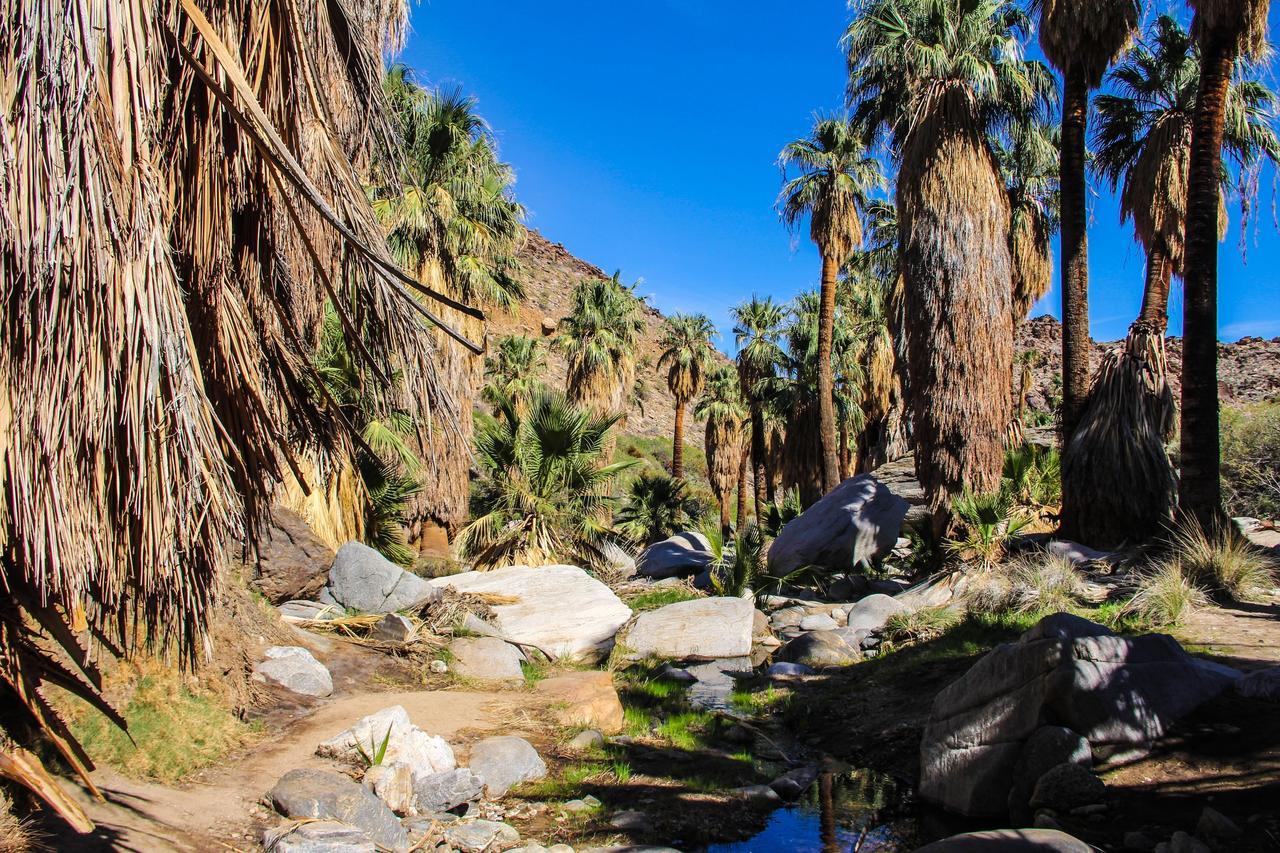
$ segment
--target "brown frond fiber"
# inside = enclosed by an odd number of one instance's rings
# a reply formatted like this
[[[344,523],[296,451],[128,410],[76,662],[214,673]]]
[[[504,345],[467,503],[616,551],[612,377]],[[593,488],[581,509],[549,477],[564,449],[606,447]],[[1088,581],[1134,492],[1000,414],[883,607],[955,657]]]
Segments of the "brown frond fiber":
[[[1138,23],[1140,9],[1134,0],[1037,0],[1041,13],[1040,43],[1045,55],[1056,68],[1063,69],[1078,65],[1084,72],[1090,88],[1097,88],[1108,68],[1129,44],[1130,38]]]
[[[1013,309],[1015,322],[1019,323],[1026,318],[1036,302],[1050,291],[1054,267],[1050,244],[1050,237],[1041,218],[1030,216],[1019,216],[1014,218],[1009,240],[1013,286]]]
[[[395,267],[362,189],[362,178],[387,158],[381,89],[383,46],[403,23],[404,5],[397,0],[351,5],[313,0],[161,0],[155,3],[50,4],[0,0],[1,103],[0,274],[8,291],[0,309],[0,486],[3,490],[1,609],[33,617],[86,673],[64,620],[81,611],[92,635],[126,649],[140,637],[191,662],[205,649],[207,621],[228,543],[254,535],[275,487],[289,470],[301,478],[294,441],[326,441],[312,387],[310,362],[326,298],[363,337],[363,357],[403,376],[404,391],[441,430],[453,409],[436,382],[437,349],[422,322],[435,319],[410,290],[475,317],[475,312],[409,279]],[[71,670],[27,642],[7,622],[0,678],[78,768],[86,763],[40,704],[39,683],[70,681]]]

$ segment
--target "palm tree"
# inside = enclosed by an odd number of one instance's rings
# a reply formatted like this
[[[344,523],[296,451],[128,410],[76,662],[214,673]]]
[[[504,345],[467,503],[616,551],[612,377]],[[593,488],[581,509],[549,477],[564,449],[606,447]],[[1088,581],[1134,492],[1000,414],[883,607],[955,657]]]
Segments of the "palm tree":
[[[301,435],[317,453],[341,453],[341,442],[315,425],[337,411],[320,395],[312,361],[326,300],[331,301],[363,370],[374,374],[384,364],[410,365],[401,382],[446,429],[452,401],[432,380],[440,359],[421,322],[438,305],[458,304],[436,292],[425,305],[409,294],[429,290],[395,266],[357,177],[360,167],[389,159],[381,48],[401,24],[395,3],[363,7],[292,0],[267,5],[219,4],[210,19],[197,3],[103,1],[36,14],[9,4],[0,45],[6,151],[0,202],[16,235],[0,244],[8,298],[0,306],[0,333],[5,341],[0,378],[6,452],[0,483],[6,497],[0,574],[0,703],[14,739],[38,730],[97,796],[83,753],[45,698],[47,683],[59,684],[125,724],[100,698],[96,668],[73,632],[126,652],[162,648],[194,667],[204,658],[222,573],[236,541],[256,539],[281,480],[294,465]],[[94,828],[84,811],[42,767],[34,752],[20,752],[0,737],[0,763],[82,833]]]
[[[832,355],[832,345],[838,271],[848,254],[863,241],[860,214],[870,202],[870,191],[884,184],[879,165],[847,119],[818,116],[808,137],[787,144],[777,159],[785,177],[792,166],[800,173],[784,183],[778,202],[783,221],[793,229],[807,216],[810,236],[822,256],[821,297],[818,322],[817,359],[819,365],[817,403],[822,460],[822,492],[833,490],[840,483]]]
[[[618,414],[623,417],[635,380],[635,355],[636,343],[644,327],[639,301],[632,288],[622,284],[618,272],[610,279],[591,279],[583,281],[575,288],[571,312],[561,320],[554,345],[565,353],[567,360],[566,391],[570,401],[587,408],[597,415]]]
[[[1217,377],[1217,239],[1223,139],[1229,83],[1237,60],[1265,56],[1269,0],[1188,0],[1195,13],[1192,28],[1200,46],[1201,72],[1192,122],[1191,153],[1188,174],[1184,279],[1182,389],[1179,496],[1179,513],[1211,536],[1221,530],[1223,515],[1220,478],[1219,409]]]
[[[506,335],[497,340],[490,355],[485,358],[485,377],[487,384],[481,395],[493,405],[498,398],[514,400],[520,406],[526,405],[542,385],[540,378],[546,367],[546,355],[541,340],[523,335]]]
[[[1059,225],[1059,189],[1060,131],[1055,125],[1036,120],[1013,127],[1009,140],[995,139],[995,146],[1009,197],[1011,216],[1009,244],[1013,276],[1013,308],[1015,325],[1025,320],[1033,305],[1050,290],[1052,283],[1052,257],[1050,242]]]
[[[672,535],[676,532],[698,524],[703,511],[703,505],[688,493],[688,485],[685,480],[662,472],[643,474],[631,482],[627,500],[614,517],[615,528],[621,533],[647,547]]]
[[[741,391],[750,413],[750,437],[752,469],[755,486],[754,493],[755,511],[758,519],[764,505],[774,500],[772,481],[767,469],[768,450],[764,410],[764,389],[766,381],[776,375],[777,367],[784,357],[779,341],[785,314],[783,309],[769,297],[762,298],[753,295],[751,299],[733,308],[735,344],[738,348],[737,363]]]
[[[1157,18],[1146,41],[1135,46],[1109,76],[1117,93],[1097,97],[1098,124],[1095,132],[1096,168],[1120,193],[1122,219],[1133,221],[1136,235],[1148,253],[1142,307],[1122,346],[1107,354],[1099,369],[1082,418],[1063,464],[1064,510],[1062,520],[1064,535],[1104,548],[1153,536],[1171,519],[1178,483],[1164,446],[1172,436],[1176,406],[1167,380],[1163,337],[1167,326],[1167,305],[1172,275],[1182,275],[1185,251],[1186,195],[1193,115],[1199,86],[1200,58],[1193,39],[1171,16]],[[1280,144],[1270,122],[1275,96],[1257,81],[1236,79],[1227,88],[1222,150],[1246,174],[1264,159],[1280,159]],[[1230,170],[1222,171],[1218,239],[1226,234],[1225,197]],[[1247,198],[1252,181],[1240,181],[1242,198]]]
[[[460,553],[481,570],[512,564],[535,566],[574,560],[592,566],[604,559],[600,549],[610,535],[611,484],[620,473],[640,463],[635,459],[606,465],[608,437],[619,416],[598,417],[573,404],[561,394],[544,390],[534,395],[523,412],[510,400],[499,401],[496,417],[480,415],[476,438],[476,460],[483,473],[472,494],[472,521],[461,530],[457,539]]]
[[[727,531],[730,527],[730,500],[744,475],[743,464],[745,443],[742,439],[746,415],[740,391],[737,373],[732,366],[724,365],[709,376],[703,396],[695,406],[694,415],[706,421],[705,444],[709,482],[719,504],[721,529]],[[745,493],[740,486],[739,526],[745,522]]]
[[[1061,428],[1064,443],[1069,440],[1077,424],[1088,388],[1092,344],[1089,331],[1086,208],[1086,142],[1089,90],[1099,86],[1109,66],[1127,46],[1141,17],[1138,0],[1032,0],[1032,8],[1039,12],[1041,47],[1050,63],[1063,74],[1061,152],[1060,157],[1063,402]]]
[[[712,347],[711,338],[716,332],[709,318],[700,314],[689,315],[677,313],[667,318],[663,335],[659,342],[662,351],[658,363],[658,369],[666,367],[668,387],[675,400],[675,411],[672,460],[672,475],[678,479],[683,478],[684,423],[687,406],[701,391],[705,374],[711,362]]]
[[[886,130],[899,170],[895,189],[904,291],[908,385],[917,471],[939,526],[947,520],[951,498],[965,490],[995,491],[1001,477],[1004,435],[1011,415],[1012,327],[1012,263],[1009,252],[1010,215],[1008,199],[990,139],[996,130],[1027,121],[1046,108],[1053,88],[1047,68],[1023,58],[1019,39],[1031,26],[1025,14],[1012,3],[983,0],[959,5],[942,0],[869,0],[861,5],[844,38],[851,73],[848,94],[857,125],[868,135]]]

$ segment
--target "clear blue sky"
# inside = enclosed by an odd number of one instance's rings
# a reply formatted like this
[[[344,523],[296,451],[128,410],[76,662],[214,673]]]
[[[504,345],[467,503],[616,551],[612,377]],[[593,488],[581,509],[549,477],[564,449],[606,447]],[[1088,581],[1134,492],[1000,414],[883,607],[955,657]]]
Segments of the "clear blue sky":
[[[518,171],[517,195],[530,211],[528,225],[609,272],[620,268],[661,311],[706,312],[722,331],[719,347],[732,351],[728,309],[754,292],[784,300],[818,282],[819,258],[804,234],[797,240],[779,223],[773,204],[780,184],[775,158],[782,145],[807,131],[813,111],[842,109],[845,70],[838,43],[850,14],[841,0],[794,0],[788,3],[668,0],[637,4],[555,0],[422,0],[413,6],[411,30],[402,56],[430,85],[460,86],[477,99],[500,144],[501,155]],[[1280,237],[1274,223],[1273,174],[1264,174],[1258,226],[1248,236],[1247,264],[1241,261],[1238,206],[1232,206],[1232,231],[1220,249],[1220,333],[1227,340],[1245,335],[1280,336]],[[1115,199],[1101,186],[1094,188],[1090,225],[1091,317],[1096,339],[1120,338],[1139,308],[1144,256],[1119,218]],[[1056,288],[1032,312],[1057,314],[1059,295]],[[1172,333],[1180,332],[1181,293],[1173,294]]]

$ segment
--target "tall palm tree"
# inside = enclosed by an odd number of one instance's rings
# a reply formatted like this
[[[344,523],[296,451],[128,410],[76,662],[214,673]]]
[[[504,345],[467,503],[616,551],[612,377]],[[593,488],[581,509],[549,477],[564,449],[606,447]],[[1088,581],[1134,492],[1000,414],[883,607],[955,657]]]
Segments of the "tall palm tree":
[[[1208,534],[1217,533],[1223,517],[1220,476],[1219,411],[1217,376],[1217,241],[1223,138],[1227,109],[1227,94],[1235,63],[1241,58],[1259,58],[1265,54],[1269,0],[1188,0],[1195,13],[1192,28],[1200,45],[1201,71],[1192,123],[1191,152],[1188,174],[1184,279],[1182,389],[1179,497],[1179,513],[1185,518],[1193,520]]]
[[[860,214],[870,202],[870,192],[883,184],[881,168],[847,118],[817,116],[809,136],[787,144],[777,159],[785,177],[792,167],[800,173],[784,183],[778,202],[782,218],[789,227],[795,228],[808,216],[810,236],[822,257],[821,296],[818,323],[817,358],[819,368],[817,402],[822,459],[822,491],[832,491],[840,482],[833,370],[831,363],[838,272],[847,255],[863,241]]]
[[[512,334],[501,337],[495,342],[491,354],[485,358],[485,378],[487,382],[482,394],[487,401],[496,406],[498,399],[511,399],[521,406],[525,405],[542,385],[540,378],[547,364],[545,352],[541,340],[529,336]]]
[[[735,345],[738,349],[737,364],[741,391],[750,413],[750,438],[755,510],[756,516],[760,517],[764,505],[774,501],[772,482],[767,469],[768,444],[763,403],[765,382],[776,375],[777,368],[784,356],[779,344],[785,312],[770,296],[762,298],[753,295],[751,299],[733,308]]]
[[[639,459],[607,464],[608,435],[619,420],[617,415],[598,417],[572,403],[560,393],[543,390],[535,395],[523,412],[509,400],[500,403],[495,417],[481,415],[476,437],[476,460],[483,474],[472,494],[472,521],[458,533],[458,550],[480,570],[514,564],[534,566],[570,561],[593,565],[603,560],[601,549],[610,535],[611,486],[619,474],[639,463]]]
[[[967,489],[991,493],[999,487],[1004,438],[1011,411],[1013,273],[1008,243],[1011,210],[990,139],[998,129],[1026,121],[1045,109],[1051,98],[1052,82],[1047,67],[1023,59],[1020,39],[1031,26],[1025,14],[1012,3],[983,0],[958,5],[944,0],[869,0],[859,5],[844,38],[851,75],[847,94],[857,125],[870,135],[885,129],[899,170],[895,189],[904,291],[908,385],[917,471],[940,526],[948,520],[950,499]]]
[[[635,362],[636,344],[644,327],[639,302],[632,288],[621,283],[619,272],[609,279],[590,279],[580,282],[573,293],[573,306],[569,314],[561,320],[554,345],[565,353],[567,360],[566,393],[571,401],[587,408],[599,416],[624,413],[635,381]]]
[[[675,401],[675,411],[672,458],[672,475],[678,479],[683,478],[684,434],[684,422],[688,404],[696,398],[701,391],[706,373],[711,363],[712,347],[711,338],[716,332],[709,318],[701,314],[677,314],[667,318],[663,335],[658,344],[662,349],[657,367],[667,369],[667,385]]]
[[[1061,152],[1060,157],[1063,402],[1061,427],[1064,444],[1075,429],[1088,389],[1092,343],[1089,330],[1086,207],[1086,143],[1089,91],[1099,86],[1109,66],[1127,46],[1138,25],[1140,10],[1138,0],[1032,0],[1032,8],[1039,12],[1041,47],[1048,61],[1063,74]]]
[[[709,375],[704,393],[695,406],[694,415],[706,421],[705,446],[709,482],[719,504],[721,529],[727,531],[730,527],[730,501],[743,475],[743,438],[746,414],[741,395],[737,373],[732,366],[724,365]],[[745,492],[739,490],[741,497],[739,509],[739,527],[745,522]]]
[[[1062,468],[1064,492],[1081,497],[1066,504],[1062,520],[1064,535],[1105,548],[1155,535],[1172,515],[1178,483],[1164,446],[1174,431],[1175,402],[1167,380],[1163,338],[1167,325],[1167,305],[1172,275],[1182,275],[1185,249],[1186,193],[1191,146],[1191,126],[1199,84],[1200,60],[1193,38],[1168,15],[1156,19],[1147,39],[1135,46],[1109,75],[1116,93],[1098,96],[1094,166],[1120,193],[1122,220],[1133,220],[1135,234],[1147,252],[1142,307],[1122,346],[1108,353],[1099,369],[1082,418]],[[1280,145],[1270,121],[1275,96],[1258,81],[1235,79],[1228,85],[1222,148],[1234,165],[1247,172],[1264,159],[1280,159]],[[1225,197],[1232,171],[1223,170],[1218,221],[1220,240],[1226,232]],[[1241,181],[1242,198],[1248,196],[1250,181]]]
[[[1060,136],[1059,128],[1045,121],[1036,120],[1019,124],[1012,129],[1007,140],[997,139],[995,146],[1009,197],[1011,216],[1009,244],[1013,275],[1013,307],[1015,323],[1022,323],[1037,300],[1049,292],[1052,284],[1052,256],[1050,241],[1059,226],[1059,182]]]

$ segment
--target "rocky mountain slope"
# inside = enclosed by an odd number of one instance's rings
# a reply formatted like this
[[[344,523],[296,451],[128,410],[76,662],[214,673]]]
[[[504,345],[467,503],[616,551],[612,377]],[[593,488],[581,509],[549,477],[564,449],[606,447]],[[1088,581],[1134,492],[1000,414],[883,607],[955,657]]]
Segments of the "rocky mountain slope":
[[[1236,343],[1219,343],[1219,382],[1221,400],[1227,404],[1244,404],[1280,398],[1280,337],[1269,340],[1247,336]],[[1053,316],[1043,315],[1024,322],[1017,330],[1015,344],[1017,353],[1033,350],[1040,354],[1033,372],[1034,382],[1028,397],[1028,406],[1034,411],[1045,411],[1051,408],[1051,402],[1060,398],[1061,344],[1061,325]],[[1176,399],[1180,396],[1180,378],[1182,347],[1181,337],[1166,337],[1166,352],[1170,379]],[[1121,341],[1094,343],[1093,362],[1095,367],[1108,349],[1121,343]]]

